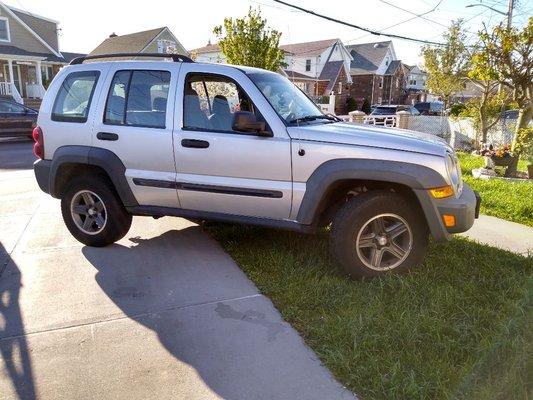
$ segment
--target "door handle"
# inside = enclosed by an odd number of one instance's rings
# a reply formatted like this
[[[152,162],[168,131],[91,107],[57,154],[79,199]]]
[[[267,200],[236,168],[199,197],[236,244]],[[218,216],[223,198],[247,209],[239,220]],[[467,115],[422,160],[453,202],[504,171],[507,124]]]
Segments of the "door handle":
[[[209,142],[203,140],[191,139],[182,139],[181,143],[182,147],[195,148],[203,149],[209,147]]]
[[[97,135],[97,139],[101,140],[114,141],[118,140],[119,136],[119,135],[115,133],[103,132],[98,132]]]

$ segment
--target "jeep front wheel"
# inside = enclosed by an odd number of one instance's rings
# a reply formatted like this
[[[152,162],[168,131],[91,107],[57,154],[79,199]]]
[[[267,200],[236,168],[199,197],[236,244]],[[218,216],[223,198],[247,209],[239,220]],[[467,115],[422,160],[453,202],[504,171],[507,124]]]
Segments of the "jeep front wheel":
[[[375,191],[358,195],[347,202],[337,213],[332,223],[331,236],[331,248],[334,255],[346,272],[352,277],[373,277],[381,275],[389,271],[400,272],[405,272],[412,266],[422,261],[426,251],[428,240],[428,231],[425,221],[421,218],[418,206],[408,203],[405,197],[391,191]]]
[[[73,180],[66,189],[61,199],[61,208],[64,221],[71,234],[79,241],[89,246],[101,247],[115,242],[123,237],[128,231],[132,222],[132,217],[124,208],[120,199],[107,179],[99,176],[89,176]]]

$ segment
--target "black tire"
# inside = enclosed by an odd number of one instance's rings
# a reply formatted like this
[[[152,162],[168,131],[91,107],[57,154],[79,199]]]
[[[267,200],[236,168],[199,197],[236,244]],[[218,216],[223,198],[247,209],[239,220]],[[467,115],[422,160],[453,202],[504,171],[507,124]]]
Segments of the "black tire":
[[[77,178],[69,182],[61,198],[61,209],[63,218],[66,225],[71,234],[79,241],[87,246],[102,247],[111,244],[123,238],[131,227],[132,219],[132,215],[127,212],[112,185],[106,177],[97,175],[90,175]],[[71,210],[72,201],[74,196],[82,191],[89,191],[99,197],[104,205],[105,222],[101,231],[91,234],[86,233],[79,227]]]
[[[351,199],[337,212],[332,223],[330,238],[330,247],[334,256],[349,276],[353,278],[376,277],[390,272],[403,273],[422,261],[425,255],[428,242],[428,228],[418,205],[408,201],[406,197],[390,191],[380,190],[360,194]],[[388,238],[387,229],[384,229],[384,234],[367,240],[372,241],[372,245],[358,251],[359,235],[372,230],[371,219],[386,221],[391,228],[395,221],[400,227],[404,222],[408,228],[395,239]],[[394,256],[386,250],[391,247],[390,243],[400,239],[409,245],[404,246],[409,249],[402,258]],[[368,264],[373,264],[370,256],[364,260],[366,254],[377,250],[381,255],[379,263],[384,258],[384,268],[371,268]],[[378,243],[378,239],[386,241],[386,249],[382,252],[383,247]],[[367,234],[360,239],[371,237],[374,233]]]

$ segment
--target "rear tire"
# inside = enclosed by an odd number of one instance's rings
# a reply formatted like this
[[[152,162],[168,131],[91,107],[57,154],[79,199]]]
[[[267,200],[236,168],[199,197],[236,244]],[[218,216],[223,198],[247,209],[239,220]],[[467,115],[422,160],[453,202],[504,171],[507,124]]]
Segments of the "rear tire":
[[[363,193],[356,196],[347,202],[337,213],[332,223],[330,238],[330,245],[332,253],[348,275],[353,278],[376,277],[390,272],[403,273],[422,261],[425,255],[428,242],[428,230],[425,220],[420,214],[420,208],[397,193],[382,190]]]
[[[79,241],[87,246],[101,247],[114,243],[126,235],[131,226],[132,216],[125,209],[109,180],[102,176],[94,175],[76,178],[68,184],[61,199],[61,208],[64,221],[71,234]]]

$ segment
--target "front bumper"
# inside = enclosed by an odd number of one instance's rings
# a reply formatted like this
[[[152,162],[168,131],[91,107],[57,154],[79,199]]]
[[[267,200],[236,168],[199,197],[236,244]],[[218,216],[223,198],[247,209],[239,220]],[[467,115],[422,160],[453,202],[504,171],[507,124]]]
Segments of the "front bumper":
[[[52,162],[48,160],[39,159],[34,162],[34,171],[37,182],[41,190],[46,193],[50,194],[50,173]]]
[[[448,240],[451,238],[451,234],[464,232],[471,228],[475,220],[479,215],[479,209],[482,198],[465,183],[463,189],[461,196],[457,198],[433,199],[427,190],[417,190],[415,191],[423,210],[430,230],[433,237],[438,241]],[[455,216],[455,225],[452,227],[445,227],[443,219],[444,214]]]

